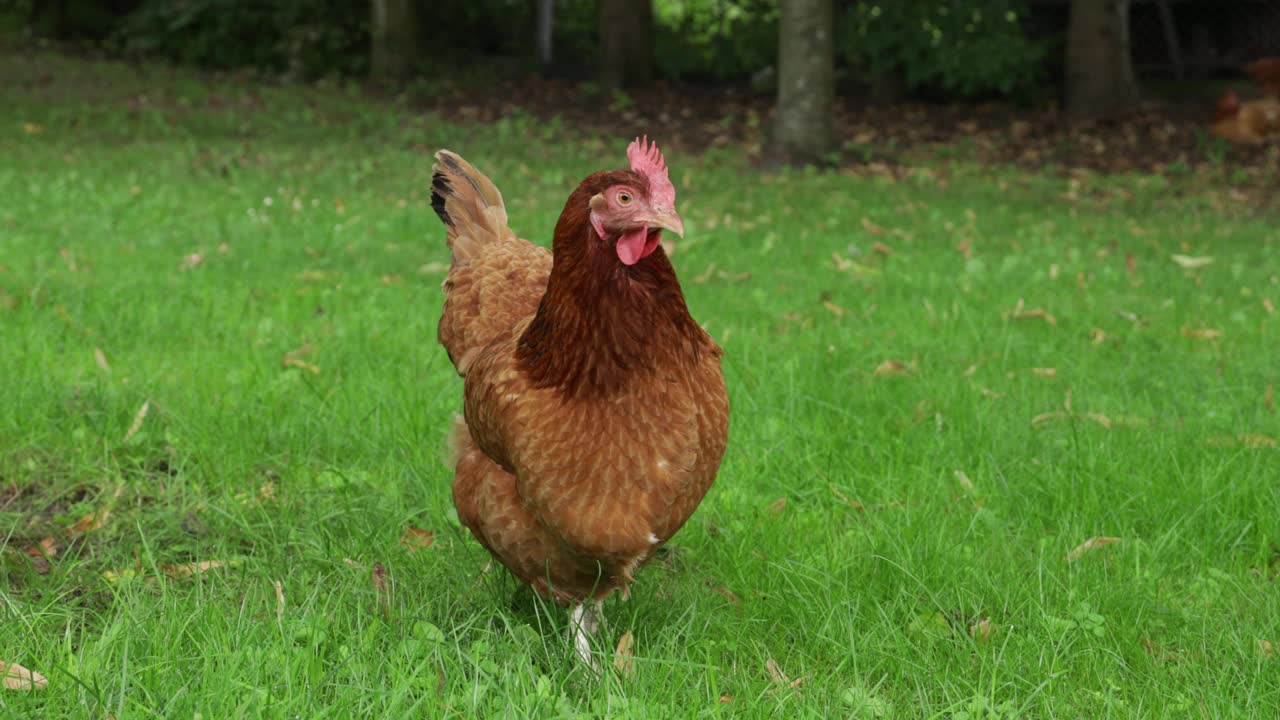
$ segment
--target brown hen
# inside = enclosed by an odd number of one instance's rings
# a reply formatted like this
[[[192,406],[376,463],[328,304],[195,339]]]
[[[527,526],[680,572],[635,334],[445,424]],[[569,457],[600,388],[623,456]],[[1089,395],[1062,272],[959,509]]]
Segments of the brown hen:
[[[442,149],[433,170],[433,206],[446,227],[453,265],[443,285],[446,296],[438,337],[464,381],[464,418],[457,419],[452,439],[456,460],[453,496],[460,520],[496,559],[541,595],[573,609],[571,628],[578,653],[593,667],[587,638],[599,622],[599,602],[618,589],[625,599],[636,570],[687,522],[713,481],[726,447],[729,411],[718,346],[690,315],[672,266],[660,244],[661,231],[684,232],[664,162],[656,147],[637,140],[628,149],[631,168],[589,175],[569,197],[555,227],[551,252],[516,236],[508,226],[503,198],[491,181],[457,155]]]

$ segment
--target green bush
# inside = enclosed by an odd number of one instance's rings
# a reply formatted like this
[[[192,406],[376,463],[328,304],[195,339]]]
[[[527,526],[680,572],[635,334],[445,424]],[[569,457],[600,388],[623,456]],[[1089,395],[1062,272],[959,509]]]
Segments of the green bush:
[[[1027,15],[1023,0],[865,0],[854,5],[840,18],[837,39],[841,59],[852,69],[868,76],[900,74],[910,90],[929,88],[941,90],[951,95],[970,96],[992,93],[1009,95],[1025,88],[1037,80],[1046,48],[1026,35],[1021,24]]]
[[[657,68],[662,76],[676,78],[726,80],[743,80],[755,72],[776,63],[778,48],[778,27],[780,12],[777,0],[654,0],[654,51]]]
[[[212,68],[223,69],[249,67],[272,72],[288,72],[307,77],[335,73],[360,73],[366,68],[368,55],[368,10],[364,3],[341,0],[295,0],[275,3],[238,0],[149,0],[128,16],[115,38],[124,51]]]

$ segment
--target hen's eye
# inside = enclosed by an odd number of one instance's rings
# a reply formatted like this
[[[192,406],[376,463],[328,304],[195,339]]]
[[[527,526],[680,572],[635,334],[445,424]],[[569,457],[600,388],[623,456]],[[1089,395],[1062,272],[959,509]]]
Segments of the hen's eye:
[[[617,201],[622,205],[628,205],[632,201],[632,197],[630,193],[624,191],[617,194]]]

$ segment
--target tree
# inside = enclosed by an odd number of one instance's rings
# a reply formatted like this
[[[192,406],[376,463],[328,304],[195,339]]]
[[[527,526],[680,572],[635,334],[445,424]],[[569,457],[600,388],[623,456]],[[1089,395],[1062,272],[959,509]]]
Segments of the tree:
[[[417,40],[415,30],[414,0],[372,0],[372,30],[371,75],[378,80],[394,81],[403,80],[412,74],[417,57]]]
[[[1130,0],[1072,0],[1067,42],[1066,73],[1066,108],[1072,115],[1091,118],[1102,118],[1116,115],[1135,105],[1139,96],[1130,53],[1129,14]]]
[[[833,18],[833,0],[783,0],[780,31],[778,96],[774,130],[775,153],[789,162],[822,162],[834,148],[833,107],[834,95]]]
[[[652,80],[654,74],[652,48],[652,11],[651,0],[602,0],[600,13],[601,80],[605,86],[613,88],[629,85],[646,83]]]

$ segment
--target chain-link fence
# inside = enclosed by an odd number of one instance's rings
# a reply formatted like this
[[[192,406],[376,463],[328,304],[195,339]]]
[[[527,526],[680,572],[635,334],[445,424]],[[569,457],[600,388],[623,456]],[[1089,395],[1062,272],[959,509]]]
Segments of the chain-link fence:
[[[1280,0],[1132,0],[1130,15],[1131,46],[1136,71],[1142,76],[1182,78],[1204,76],[1223,69],[1234,68],[1262,56],[1280,56]],[[1041,31],[1057,30],[1065,34],[1068,20],[1070,0],[1029,0]]]

